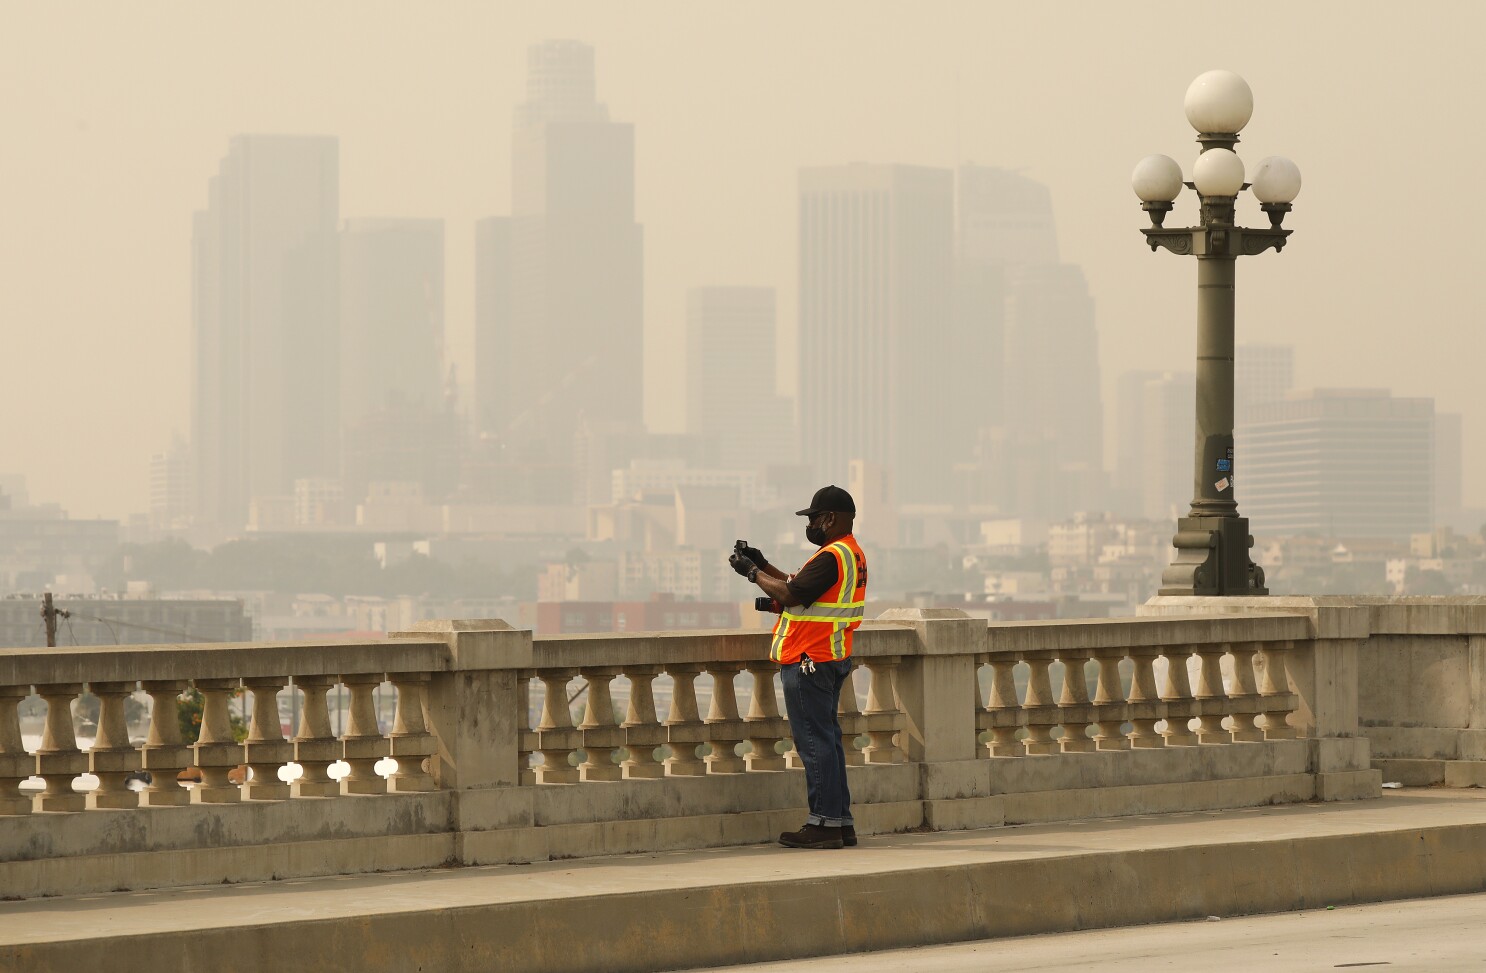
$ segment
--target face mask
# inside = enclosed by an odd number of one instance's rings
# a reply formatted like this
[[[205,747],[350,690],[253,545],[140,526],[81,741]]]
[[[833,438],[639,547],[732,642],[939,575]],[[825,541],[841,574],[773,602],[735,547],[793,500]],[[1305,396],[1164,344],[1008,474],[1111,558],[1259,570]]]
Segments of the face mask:
[[[826,533],[824,528],[819,526],[807,525],[805,533],[808,542],[817,546],[824,546],[827,541]]]

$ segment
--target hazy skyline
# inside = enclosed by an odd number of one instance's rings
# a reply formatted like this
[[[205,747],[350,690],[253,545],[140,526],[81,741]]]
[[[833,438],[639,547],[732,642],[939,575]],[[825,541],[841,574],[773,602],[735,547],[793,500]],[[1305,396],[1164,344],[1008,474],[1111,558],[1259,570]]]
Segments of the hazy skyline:
[[[1474,274],[1486,248],[1472,231],[1485,202],[1457,172],[1484,136],[1458,109],[1486,95],[1472,46],[1486,24],[1486,9],[1464,2],[1403,8],[1379,3],[1250,4],[1241,9],[1183,4],[818,3],[754,8],[712,3],[352,3],[231,5],[165,2],[127,9],[99,2],[30,5],[0,0],[0,112],[9,133],[0,156],[0,309],[11,372],[0,388],[0,472],[26,473],[33,501],[60,501],[76,516],[122,516],[147,509],[149,457],[190,426],[190,224],[232,136],[244,133],[326,134],[340,139],[341,217],[445,220],[447,345],[465,383],[473,377],[474,221],[510,212],[511,115],[524,97],[526,47],[545,38],[572,37],[595,47],[600,100],[636,130],[636,220],[645,226],[646,419],[657,432],[684,427],[684,308],[688,287],[744,284],[777,289],[785,390],[794,393],[798,169],[858,161],[951,167],[966,161],[1018,169],[1050,187],[1063,260],[1083,267],[1095,305],[1108,414],[1115,376],[1130,369],[1190,370],[1195,296],[1193,262],[1146,251],[1128,173],[1141,155],[1164,152],[1189,168],[1197,148],[1180,106],[1188,82],[1208,68],[1235,69],[1253,86],[1256,110],[1238,150],[1250,167],[1268,153],[1293,157],[1305,176],[1286,253],[1243,261],[1239,270],[1238,341],[1295,344],[1298,386],[1388,387],[1401,396],[1435,396],[1438,411],[1464,413],[1466,504],[1486,502],[1486,456],[1478,446],[1486,412],[1476,392]],[[1168,224],[1193,218],[1191,193]],[[1258,221],[1257,205],[1244,199],[1240,216]]]

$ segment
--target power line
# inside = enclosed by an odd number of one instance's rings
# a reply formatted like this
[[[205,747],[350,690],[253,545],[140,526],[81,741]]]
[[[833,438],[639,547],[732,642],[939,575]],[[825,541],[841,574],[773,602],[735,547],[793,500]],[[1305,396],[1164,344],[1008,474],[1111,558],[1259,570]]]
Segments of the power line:
[[[111,634],[113,625],[161,634],[181,637],[198,642],[217,642],[221,639],[202,636],[184,630],[158,627],[112,619],[80,612],[73,612],[76,617],[98,621],[109,626]],[[118,642],[117,635],[114,633],[114,641]]]

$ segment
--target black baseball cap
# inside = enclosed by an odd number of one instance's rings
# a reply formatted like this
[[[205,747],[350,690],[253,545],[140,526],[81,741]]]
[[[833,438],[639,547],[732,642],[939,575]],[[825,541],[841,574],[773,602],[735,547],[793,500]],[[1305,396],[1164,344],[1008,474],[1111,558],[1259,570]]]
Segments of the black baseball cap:
[[[812,517],[820,512],[836,512],[856,515],[856,509],[853,499],[847,491],[834,485],[829,485],[817,490],[807,508],[796,512],[800,516]]]

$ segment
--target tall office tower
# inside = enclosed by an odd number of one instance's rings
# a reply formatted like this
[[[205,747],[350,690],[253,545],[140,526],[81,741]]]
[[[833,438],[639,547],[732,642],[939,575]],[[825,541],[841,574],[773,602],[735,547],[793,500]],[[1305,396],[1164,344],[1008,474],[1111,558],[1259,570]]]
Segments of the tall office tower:
[[[1146,429],[1145,402],[1145,386],[1148,381],[1161,378],[1162,372],[1148,370],[1135,370],[1122,373],[1117,380],[1115,391],[1115,431],[1113,482],[1115,497],[1112,506],[1115,512],[1131,516],[1143,513],[1144,472]]]
[[[1281,401],[1294,387],[1294,346],[1279,344],[1245,343],[1236,346],[1234,368],[1235,426],[1249,422],[1254,408],[1260,404]]]
[[[189,527],[194,497],[191,485],[192,467],[189,445],[177,433],[166,451],[152,454],[150,465],[150,504],[149,521],[151,528],[158,530],[171,530]]]
[[[774,289],[762,287],[698,287],[688,290],[686,309],[686,377],[687,433],[701,440],[717,468],[759,470],[771,463],[793,463],[798,455],[791,402],[775,393],[776,347],[776,305]]]
[[[1194,493],[1193,477],[1195,422],[1195,372],[1163,373],[1146,381],[1142,388],[1142,410],[1145,434],[1142,441],[1141,516],[1152,519],[1173,520],[1186,514]]]
[[[1234,473],[1237,502],[1259,536],[1307,534],[1341,538],[1408,538],[1410,534],[1430,532],[1434,525],[1435,481],[1435,416],[1432,398],[1395,398],[1387,390],[1320,389],[1289,394],[1283,401],[1254,406],[1252,422],[1236,429]]]
[[[444,389],[443,358],[444,320],[444,228],[442,219],[358,219],[345,221],[341,236],[340,257],[342,380],[341,415],[348,426],[386,408],[428,408],[442,405]]]
[[[1461,522],[1463,512],[1463,423],[1461,413],[1435,413],[1435,526],[1443,525],[1469,531],[1473,525]]]
[[[573,41],[548,41],[528,49],[527,101],[516,108],[512,152],[512,210],[507,241],[496,224],[481,225],[480,293],[494,295],[498,308],[484,307],[479,322],[487,331],[476,337],[482,366],[509,360],[515,366],[478,379],[482,406],[504,400],[506,407],[494,409],[498,427],[487,430],[503,441],[563,458],[571,454],[573,439],[583,416],[638,427],[642,420],[642,232],[634,217],[634,133],[631,124],[610,121],[607,108],[596,100],[593,48]]]
[[[963,165],[958,169],[957,241],[960,261],[978,266],[1005,266],[1056,264],[1060,260],[1050,192],[1046,186],[1010,170],[974,165]]]
[[[953,441],[947,430],[963,413],[962,390],[946,379],[944,365],[958,354],[946,341],[952,320],[953,186],[949,170],[897,165],[855,165],[803,169],[800,174],[799,395],[802,453],[822,482],[845,483],[852,459],[888,465],[903,501],[936,500],[944,495],[953,456],[945,445]]]
[[[540,336],[532,332],[516,333],[512,327],[512,285],[511,262],[512,221],[511,217],[490,217],[475,222],[475,425],[479,432],[497,437],[512,424],[524,407],[517,394],[518,378],[523,362],[530,363],[538,352],[536,342]]]
[[[339,473],[339,350],[337,262],[338,186],[338,143],[334,137],[266,136],[236,136],[209,187],[207,207],[194,216],[192,309],[194,342],[192,443],[198,516],[206,524],[237,528],[245,522],[251,497],[290,495],[295,479]]]
[[[1004,423],[1014,462],[1034,470],[1045,469],[1055,481],[1022,497],[1023,514],[1050,517],[1066,516],[1099,501],[1099,481],[1103,468],[1103,420],[1094,309],[1082,271],[1072,264],[1018,266],[1008,273],[1005,333]]]
[[[956,384],[967,391],[963,400],[977,423],[975,439],[988,427],[1000,427],[991,437],[1005,470],[992,478],[1003,485],[996,503],[1004,512],[1040,517],[1062,517],[1091,506],[1108,506],[1110,498],[1103,482],[1103,419],[1093,305],[1081,270],[1061,262],[1048,187],[1012,171],[966,164],[958,169],[956,287]]]

